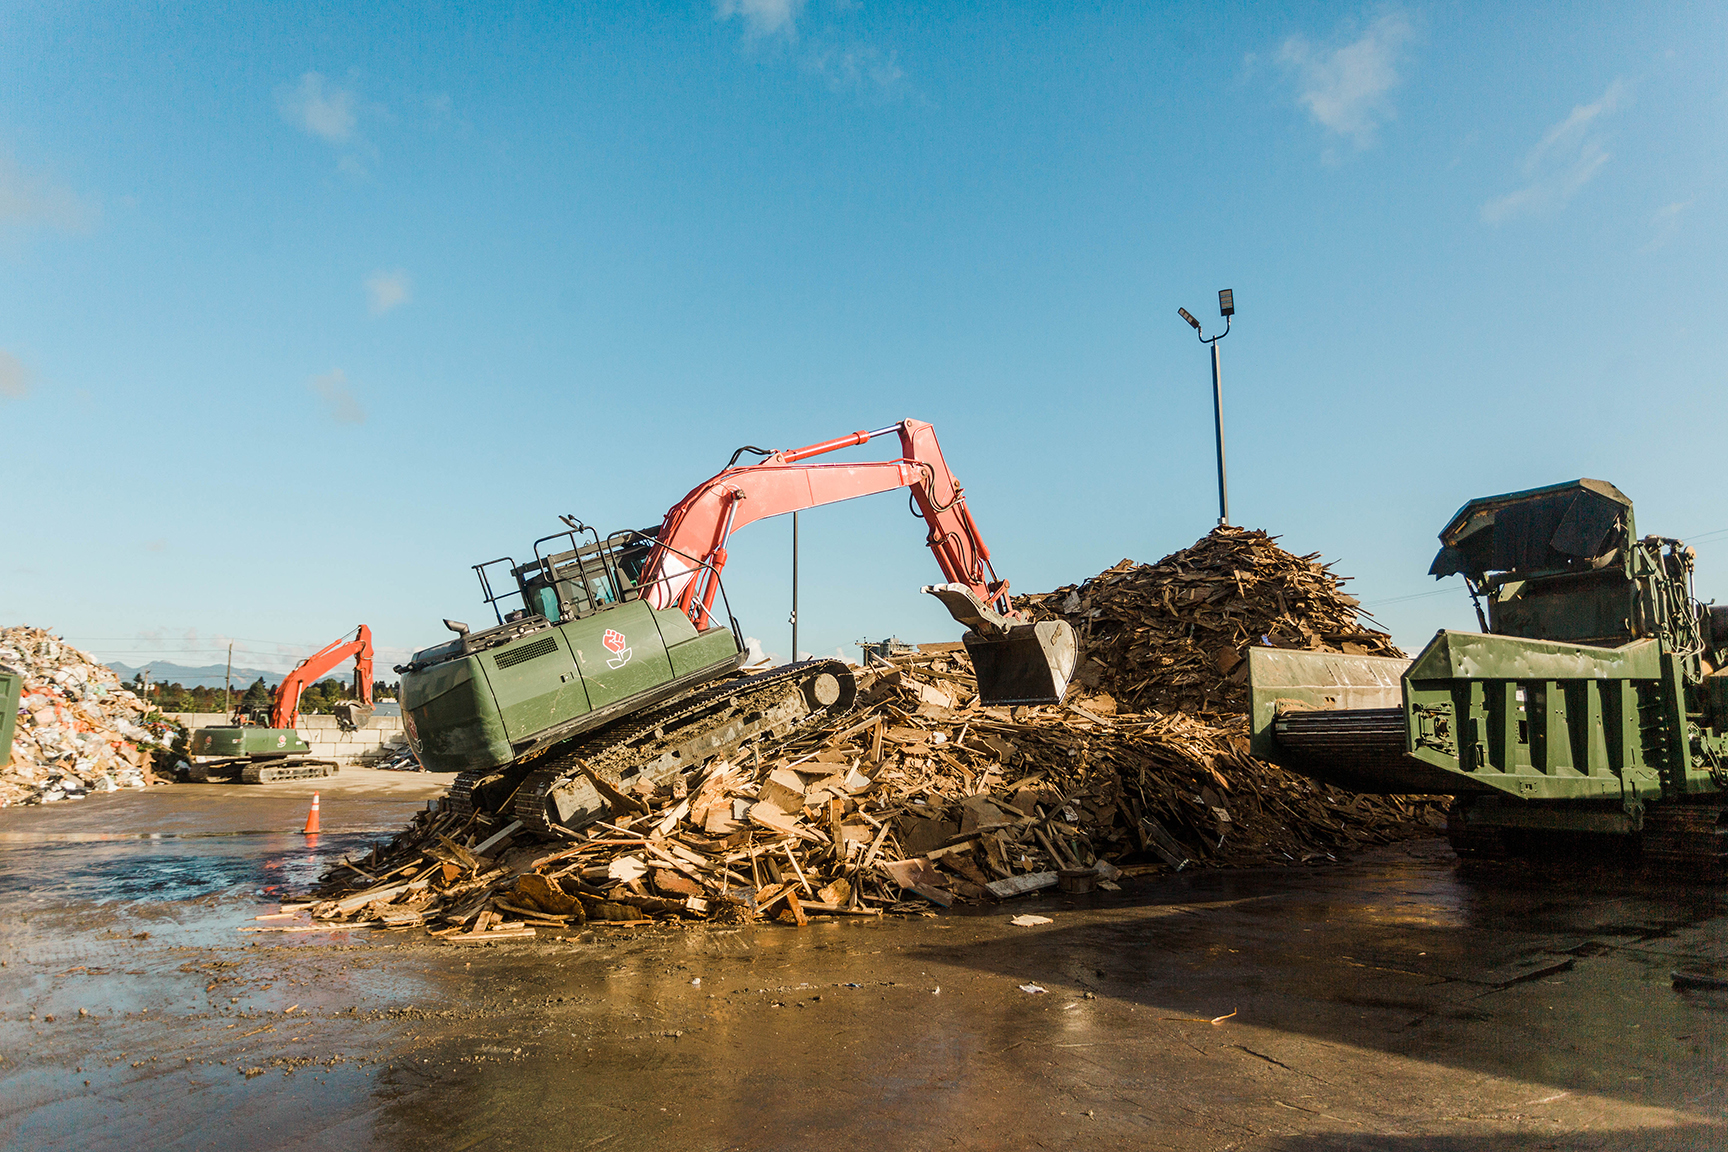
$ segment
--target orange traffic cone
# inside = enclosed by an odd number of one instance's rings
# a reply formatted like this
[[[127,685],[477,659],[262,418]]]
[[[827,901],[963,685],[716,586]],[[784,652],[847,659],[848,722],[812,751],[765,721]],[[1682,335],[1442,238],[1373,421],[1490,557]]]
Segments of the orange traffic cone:
[[[320,830],[319,813],[319,794],[314,791],[311,807],[302,834],[311,835],[318,834]]]

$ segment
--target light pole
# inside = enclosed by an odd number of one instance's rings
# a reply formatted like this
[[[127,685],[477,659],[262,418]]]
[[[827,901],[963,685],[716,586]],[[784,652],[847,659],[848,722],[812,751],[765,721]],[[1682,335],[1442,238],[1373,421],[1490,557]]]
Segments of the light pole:
[[[1224,431],[1222,412],[1221,370],[1218,343],[1230,331],[1230,318],[1234,315],[1233,290],[1225,289],[1219,292],[1220,315],[1226,319],[1226,331],[1210,339],[1204,337],[1200,323],[1184,308],[1178,308],[1179,314],[1196,332],[1201,342],[1210,346],[1214,400],[1219,500],[1219,525],[1228,525],[1228,511]]]
[[[792,650],[790,663],[798,663],[798,589],[799,575],[798,571],[799,531],[798,511],[793,511],[792,516],[792,600],[790,617]]]

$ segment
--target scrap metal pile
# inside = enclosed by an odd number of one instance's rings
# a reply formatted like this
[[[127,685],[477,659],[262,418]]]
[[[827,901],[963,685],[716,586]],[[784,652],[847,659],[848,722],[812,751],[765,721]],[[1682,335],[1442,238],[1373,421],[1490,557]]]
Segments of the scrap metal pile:
[[[175,726],[159,718],[147,720],[150,710],[136,694],[123,688],[117,674],[43,629],[22,626],[0,629],[0,669],[20,675],[22,688],[9,765],[0,769],[0,807],[80,798],[91,792],[143,787],[158,782],[150,768],[153,752],[166,751],[176,732]]]
[[[420,772],[426,771],[412,750],[406,743],[385,745],[380,748],[378,758],[366,766],[374,769],[391,771]]]
[[[1017,605],[1037,619],[1064,618],[1077,630],[1083,652],[1076,683],[1108,691],[1127,708],[1208,715],[1245,714],[1248,708],[1246,648],[1254,645],[1336,651],[1357,655],[1403,656],[1387,634],[1364,625],[1370,618],[1342,588],[1343,580],[1317,561],[1318,554],[1296,556],[1279,547],[1267,532],[1223,525],[1193,545],[1148,566],[1125,560],[1079,585],[1018,598]]]
[[[1060,886],[1072,892],[1112,886],[1123,876],[1185,868],[1300,864],[1436,829],[1440,811],[1421,799],[1353,795],[1250,758],[1244,716],[1220,714],[1238,698],[1213,653],[1249,634],[1394,651],[1382,633],[1363,632],[1329,572],[1277,548],[1265,534],[1223,528],[1191,549],[1150,567],[1118,567],[1080,586],[1033,599],[1090,624],[1094,690],[1075,688],[1061,706],[1008,709],[980,706],[968,658],[959,644],[931,645],[860,670],[858,707],[839,719],[777,740],[761,740],[659,787],[620,795],[611,816],[575,841],[530,837],[504,805],[495,813],[425,812],[390,844],[329,872],[310,912],[317,921],[372,920],[385,927],[426,926],[453,943],[474,943],[568,930],[587,921],[638,922],[659,918],[741,920],[910,913]],[[1200,698],[1206,714],[1123,710],[1105,682],[1146,698]],[[1193,654],[1205,657],[1211,674],[1195,675]],[[1157,681],[1159,668],[1177,678],[1171,687]]]

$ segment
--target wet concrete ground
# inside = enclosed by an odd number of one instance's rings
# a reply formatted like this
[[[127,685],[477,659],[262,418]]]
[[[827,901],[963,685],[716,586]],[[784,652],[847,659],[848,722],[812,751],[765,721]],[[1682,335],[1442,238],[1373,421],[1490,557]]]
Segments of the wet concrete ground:
[[[802,1149],[856,1141],[886,1148],[1460,1149],[1714,1149],[1728,1145],[1728,993],[1674,990],[1671,969],[1728,973],[1723,898],[1573,866],[1461,874],[1442,841],[1411,842],[1334,868],[1203,874],[1137,882],[1119,895],[1039,898],[908,922],[817,921],[808,928],[601,928],[567,939],[457,948],[403,932],[243,932],[336,857],[387,835],[443,783],[434,777],[348,772],[321,785],[325,834],[313,845],[300,835],[310,784],[180,786],[0,814],[0,1145],[7,1148]],[[1013,927],[1012,915],[1048,915],[1050,925]]]

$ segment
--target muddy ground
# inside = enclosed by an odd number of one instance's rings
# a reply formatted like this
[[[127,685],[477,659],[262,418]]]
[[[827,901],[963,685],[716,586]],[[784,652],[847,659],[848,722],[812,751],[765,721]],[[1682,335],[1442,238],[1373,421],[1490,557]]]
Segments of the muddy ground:
[[[809,927],[599,928],[562,940],[455,947],[407,933],[355,930],[292,934],[244,931],[336,857],[387,835],[441,786],[438,778],[352,771],[320,784],[324,833],[313,843],[300,835],[311,784],[177,786],[0,813],[0,1140],[3,1148],[808,1149],[813,1147],[1320,1150],[1701,1149],[1728,1146],[1728,993],[1674,989],[1672,969],[1728,972],[1722,895],[1575,867],[1461,873],[1443,841],[1412,842],[1333,867],[1187,875],[1135,882],[1118,894],[1036,898],[907,921],[818,920]],[[1051,917],[1045,926],[1010,925],[1023,912]]]

